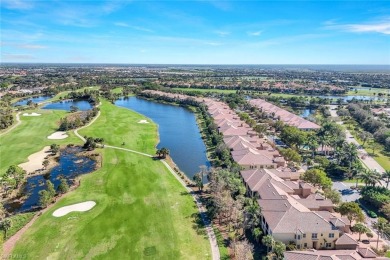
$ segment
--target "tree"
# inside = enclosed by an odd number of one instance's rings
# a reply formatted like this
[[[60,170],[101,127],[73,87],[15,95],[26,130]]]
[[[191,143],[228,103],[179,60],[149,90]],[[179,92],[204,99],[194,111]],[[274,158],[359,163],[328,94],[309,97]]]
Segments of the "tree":
[[[274,246],[275,242],[273,237],[271,235],[267,235],[263,237],[262,240],[263,246],[264,244],[267,248],[267,252],[270,252],[270,248],[272,250]]]
[[[359,242],[361,238],[361,234],[365,233],[369,233],[370,231],[371,230],[362,223],[357,223],[352,227],[352,231],[357,233],[359,234],[359,238],[358,240]]]
[[[5,219],[0,223],[1,227],[1,228],[4,232],[4,239],[8,238],[7,237],[7,234],[8,230],[12,227],[12,223],[11,219],[7,218]]]
[[[46,188],[49,193],[49,194],[51,197],[52,199],[55,196],[56,192],[54,186],[54,184],[49,180],[47,180],[46,183],[47,188]]]
[[[283,243],[279,241],[275,242],[273,249],[273,253],[275,254],[275,258],[278,260],[283,260],[284,258],[284,253],[286,250],[286,245]]]
[[[367,141],[373,138],[373,135],[371,133],[364,131],[363,131],[359,133],[359,138],[363,141],[362,145],[364,146]]]
[[[65,178],[61,178],[60,183],[57,189],[59,193],[63,194],[67,192],[68,192],[69,188],[69,186],[67,180]]]
[[[165,159],[167,155],[171,154],[170,153],[169,149],[168,149],[164,147],[160,149],[161,158]]]
[[[49,160],[45,160],[42,162],[42,166],[46,169],[49,164]]]
[[[364,169],[358,176],[356,177],[360,179],[365,183],[366,187],[367,185],[374,186],[377,184],[380,179],[380,173],[375,170]]]
[[[288,149],[280,149],[280,152],[281,154],[286,160],[291,161],[298,163],[300,163],[302,160],[302,158],[298,152],[290,148],[286,148]]]
[[[347,217],[352,224],[352,221],[363,222],[364,220],[364,215],[362,210],[356,202],[342,202],[338,208],[338,212],[342,215]]]
[[[52,153],[52,154],[56,155],[59,151],[59,147],[60,148],[58,144],[52,144],[50,145],[50,149]]]
[[[380,210],[380,212],[381,212],[385,215],[387,219],[390,219],[390,202],[388,202],[382,206]]]
[[[79,111],[79,108],[76,106],[72,106],[74,105],[70,106],[70,112],[73,113]]]
[[[46,190],[42,190],[38,192],[39,196],[39,205],[44,208],[48,206],[51,202],[52,201],[52,197],[51,197],[49,192]]]
[[[331,200],[333,204],[339,204],[341,201],[341,197],[340,193],[337,190],[328,188],[324,190],[324,195],[326,198]]]
[[[249,260],[253,259],[253,251],[254,247],[253,246],[249,241],[245,239],[245,240],[233,242],[232,248],[233,248],[235,259],[240,260]]]
[[[0,220],[3,220],[5,217],[7,213],[6,209],[4,208],[3,203],[0,202]]]
[[[14,180],[16,188],[18,187],[22,180],[23,180],[26,173],[26,171],[22,168],[16,165],[12,165],[7,169],[6,173],[6,177],[11,178]]]
[[[390,182],[390,170],[386,170],[382,175],[382,179],[386,182],[386,187],[387,189]]]
[[[376,223],[373,224],[373,227],[377,230],[378,234],[377,241],[376,249],[378,249],[379,239],[381,235],[385,232],[390,230],[389,222],[384,218],[380,217],[379,217]]]
[[[97,145],[94,138],[92,137],[87,137],[85,144],[84,143],[83,148],[88,150],[90,151],[94,150],[97,146]]]
[[[326,174],[323,170],[319,169],[308,169],[301,177],[301,179],[316,186],[316,185],[319,186],[324,189],[329,188],[332,186],[332,182],[330,178],[326,176]]]
[[[296,150],[298,150],[300,146],[304,144],[306,141],[306,132],[303,131],[298,129],[298,128],[291,126],[285,126],[282,131],[280,136],[283,141],[288,145]]]
[[[198,187],[200,191],[202,191],[204,184],[203,186],[203,182],[202,177],[200,172],[198,173],[196,173],[193,177],[194,182],[195,180],[195,185]]]

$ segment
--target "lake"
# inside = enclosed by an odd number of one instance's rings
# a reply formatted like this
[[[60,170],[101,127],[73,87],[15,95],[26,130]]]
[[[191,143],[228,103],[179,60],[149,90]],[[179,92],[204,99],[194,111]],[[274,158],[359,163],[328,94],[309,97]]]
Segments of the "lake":
[[[27,182],[22,192],[23,195],[27,195],[27,198],[21,202],[17,201],[4,206],[11,212],[24,212],[33,210],[39,206],[39,191],[46,189],[46,185],[45,183],[47,179],[53,183],[56,190],[60,183],[60,178],[62,177],[66,179],[70,185],[73,184],[75,178],[80,175],[91,172],[95,169],[96,162],[93,160],[85,156],[77,156],[77,153],[81,151],[81,148],[76,147],[70,148],[68,147],[60,153],[59,165],[50,170],[50,174],[32,176],[27,178]]]
[[[67,101],[62,101],[50,103],[41,108],[45,109],[58,110],[63,110],[70,111],[70,107],[72,106],[76,106],[78,107],[80,111],[84,111],[88,110],[92,108],[92,106],[88,101],[82,100],[65,100]]]
[[[49,99],[53,97],[51,96],[37,96],[35,97],[31,97],[20,100],[12,105],[15,106],[23,106],[27,105],[27,102],[31,100],[34,103],[39,103]]]
[[[197,124],[195,114],[187,109],[179,106],[175,106],[167,104],[163,104],[135,97],[118,99],[115,103],[118,106],[124,107],[135,111],[152,119],[158,126],[160,142],[157,147],[158,148],[167,147],[170,151],[170,155],[178,167],[179,167],[191,180],[195,173],[199,172],[199,166],[203,165],[210,166],[210,163],[207,158],[206,153],[206,147],[201,137],[200,131]]]

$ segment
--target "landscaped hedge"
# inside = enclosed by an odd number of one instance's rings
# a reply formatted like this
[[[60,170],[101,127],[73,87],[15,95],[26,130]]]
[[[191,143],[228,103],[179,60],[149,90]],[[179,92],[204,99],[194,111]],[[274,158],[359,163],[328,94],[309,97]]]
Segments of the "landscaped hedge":
[[[389,190],[384,187],[380,187],[366,186],[361,191],[362,199],[370,204],[379,210],[384,204],[390,201],[390,190]]]

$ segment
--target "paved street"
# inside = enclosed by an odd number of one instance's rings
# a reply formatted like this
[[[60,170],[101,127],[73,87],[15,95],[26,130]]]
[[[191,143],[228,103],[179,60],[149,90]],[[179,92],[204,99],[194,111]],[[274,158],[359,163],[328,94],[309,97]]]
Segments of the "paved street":
[[[365,149],[358,149],[358,156],[360,160],[367,168],[372,170],[376,170],[381,173],[385,171],[383,167],[370,156],[368,154]],[[338,119],[337,110],[337,105],[329,105],[329,110],[332,118],[336,119],[336,123],[340,124],[344,123]],[[349,130],[345,130],[346,137],[346,141],[349,143],[353,143],[359,147],[360,145],[352,135]],[[384,181],[380,181],[382,186],[386,186],[386,184]]]

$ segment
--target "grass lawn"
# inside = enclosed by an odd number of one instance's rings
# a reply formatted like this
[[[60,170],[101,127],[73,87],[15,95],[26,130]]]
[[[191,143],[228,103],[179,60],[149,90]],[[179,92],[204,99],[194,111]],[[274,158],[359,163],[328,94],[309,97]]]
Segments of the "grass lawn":
[[[123,87],[118,87],[113,89],[112,88],[111,93],[115,94],[119,94],[122,93]]]
[[[35,213],[31,212],[30,213],[26,213],[15,215],[10,217],[11,222],[12,220],[12,225],[10,229],[8,230],[7,234],[7,238],[11,237],[23,227],[34,217]],[[4,237],[4,231],[0,231],[0,236]]]
[[[388,153],[385,150],[383,145],[376,142],[372,143],[373,142],[366,142],[364,146],[363,146],[367,153],[371,156],[372,156],[374,160],[378,162],[385,170],[390,170],[390,156],[385,155]],[[359,137],[353,129],[354,125],[349,124],[344,126],[349,126],[349,129],[351,133],[360,145],[362,145],[363,141],[359,139]],[[375,146],[375,154],[372,153],[372,147]]]
[[[41,216],[21,238],[12,253],[16,255],[27,255],[27,259],[183,259],[211,259],[211,252],[209,242],[204,229],[198,226],[198,211],[192,198],[160,162],[147,157],[119,150],[105,148],[101,150],[103,154],[103,167],[97,171],[82,177],[81,186],[61,199],[54,207]],[[126,139],[126,147],[145,152],[152,153],[157,140],[157,126],[153,124],[137,124],[138,120],[145,117],[126,109],[117,107],[103,100],[100,118],[87,129],[83,129],[80,133],[105,138],[107,144],[116,145]],[[82,213],[75,212],[59,218],[52,217],[53,211],[63,206],[84,201],[93,199],[97,204],[91,211]]]
[[[94,123],[92,126],[81,130],[79,133],[84,136],[90,136],[104,138],[106,144],[123,147],[124,148],[133,149],[144,153],[155,154],[155,146],[157,143],[157,128],[155,124],[138,124],[139,120],[146,119],[151,123],[151,120],[140,114],[125,108],[118,107],[103,99],[100,107],[102,114]],[[126,145],[122,145],[124,141]]]
[[[52,110],[25,110],[20,116],[22,123],[14,129],[6,134],[0,137],[0,176],[5,173],[6,170],[10,165],[17,164],[27,161],[27,157],[32,154],[41,150],[44,146],[49,145],[54,143],[58,144],[73,143],[80,143],[80,140],[74,136],[73,132],[69,131],[68,133],[69,137],[62,140],[50,140],[46,137],[58,130],[58,123],[61,117],[65,116],[67,112],[66,111]],[[28,117],[21,115],[24,113],[30,113],[34,112],[42,114],[41,116],[33,117]]]
[[[380,88],[371,88],[371,91],[370,88],[360,88],[362,89],[358,89],[356,93],[355,90],[349,91],[348,90],[348,95],[358,95],[371,96],[377,95],[378,93],[387,94],[385,95],[390,94],[390,89]]]

